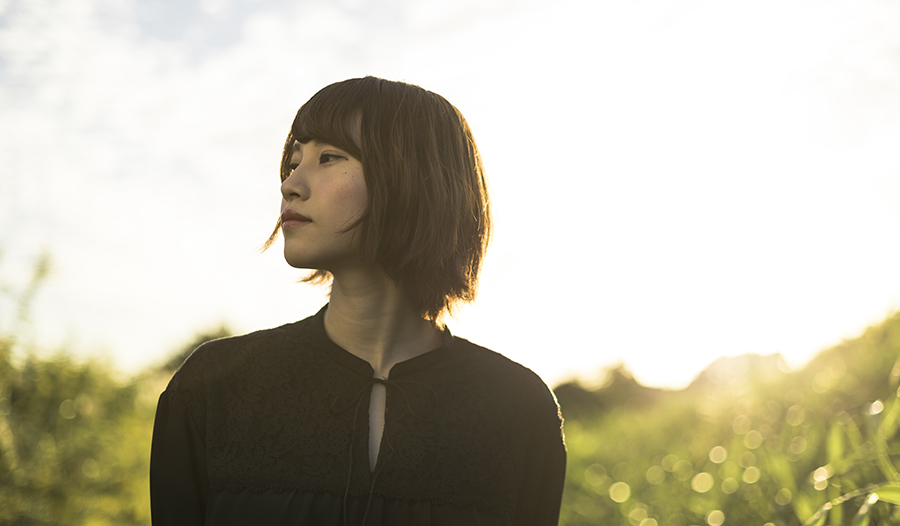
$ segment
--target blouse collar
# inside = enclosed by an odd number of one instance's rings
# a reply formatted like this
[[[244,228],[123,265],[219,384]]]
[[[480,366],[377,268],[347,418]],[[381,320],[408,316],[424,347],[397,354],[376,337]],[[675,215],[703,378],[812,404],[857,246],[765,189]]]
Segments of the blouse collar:
[[[344,349],[330,339],[325,331],[324,316],[329,304],[325,304],[315,315],[308,319],[311,329],[316,341],[327,356],[346,369],[370,378],[374,375],[374,370],[367,361]],[[391,369],[389,375],[390,379],[396,379],[434,366],[447,360],[453,356],[454,338],[445,324],[443,328],[443,344],[437,348],[396,364]]]

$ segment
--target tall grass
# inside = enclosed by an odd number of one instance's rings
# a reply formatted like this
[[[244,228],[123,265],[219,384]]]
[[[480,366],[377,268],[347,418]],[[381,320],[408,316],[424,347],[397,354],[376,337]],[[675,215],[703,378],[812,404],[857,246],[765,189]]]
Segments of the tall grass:
[[[701,526],[865,525],[900,524],[900,476],[897,471],[900,367],[900,313],[867,330],[862,336],[824,351],[799,372],[784,372],[776,359],[750,356],[718,360],[685,391],[669,392],[642,388],[620,368],[612,372],[612,384],[592,392],[570,383],[557,389],[565,418],[569,461],[561,521],[562,525]],[[79,361],[64,353],[35,352],[22,342],[28,307],[50,265],[44,258],[36,266],[34,280],[20,291],[0,286],[1,299],[14,303],[13,318],[0,320],[0,525],[149,525],[148,471],[150,438],[156,398],[176,366],[199,342],[228,334],[227,328],[199,337],[174,354],[169,363],[124,380],[109,366],[98,361]]]
[[[587,412],[585,393],[572,402],[574,418],[567,418],[568,472],[561,523],[568,526],[585,525],[681,526],[694,525],[855,525],[900,523],[900,481],[895,464],[900,452],[897,436],[900,407],[897,388],[900,377],[900,315],[895,315],[856,338],[820,353],[805,369],[791,373],[779,370],[774,359],[749,356],[718,361],[684,391],[665,393],[644,404],[627,404],[593,414]],[[603,408],[603,398],[614,395],[602,389],[592,393]],[[566,397],[560,396],[564,417],[567,413]]]

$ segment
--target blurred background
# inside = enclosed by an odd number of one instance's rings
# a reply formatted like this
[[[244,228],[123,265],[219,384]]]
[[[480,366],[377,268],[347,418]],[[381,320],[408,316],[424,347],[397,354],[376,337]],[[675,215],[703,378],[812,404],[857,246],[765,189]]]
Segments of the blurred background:
[[[897,355],[900,350],[900,242],[900,4],[886,1],[539,1],[19,0],[0,0],[0,492],[0,524],[147,524],[146,464],[155,399],[185,354],[204,339],[284,324],[313,314],[326,300],[324,289],[295,284],[300,274],[282,261],[279,249],[257,253],[277,217],[279,152],[296,109],[324,84],[369,74],[419,84],[450,99],[469,120],[481,148],[494,199],[497,230],[483,273],[479,299],[448,322],[453,331],[531,367],[556,389],[566,419],[570,461],[563,524],[799,524],[810,518],[835,524],[890,519],[895,480]]]

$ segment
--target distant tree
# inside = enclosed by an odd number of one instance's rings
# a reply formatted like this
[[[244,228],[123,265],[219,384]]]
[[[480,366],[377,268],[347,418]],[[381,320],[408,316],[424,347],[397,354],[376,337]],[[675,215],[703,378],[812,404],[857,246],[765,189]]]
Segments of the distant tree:
[[[170,374],[177,370],[196,348],[205,343],[212,340],[228,337],[234,333],[225,325],[220,325],[218,328],[197,334],[194,339],[177,351],[159,367],[159,371]]]
[[[598,388],[590,389],[583,386],[579,381],[575,380],[558,385],[554,390],[559,402],[564,418],[581,419],[597,417],[615,408],[628,406],[632,408],[643,407],[656,401],[668,391],[661,389],[642,386],[623,365],[620,364],[606,370],[604,382]]]
[[[42,255],[35,264],[32,280],[21,289],[6,285],[0,291],[5,301],[13,306],[14,318],[0,325],[0,504],[0,524],[19,525],[76,525],[85,524],[136,525],[149,523],[149,501],[145,482],[148,469],[149,429],[152,408],[138,398],[139,386],[134,380],[120,380],[118,374],[107,365],[95,360],[80,362],[61,350],[48,359],[25,341],[26,327],[32,301],[50,270],[50,256]]]

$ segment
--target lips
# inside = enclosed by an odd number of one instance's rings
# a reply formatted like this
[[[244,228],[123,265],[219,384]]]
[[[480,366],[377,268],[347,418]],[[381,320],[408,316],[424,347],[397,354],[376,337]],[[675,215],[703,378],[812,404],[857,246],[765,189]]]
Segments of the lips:
[[[290,209],[285,209],[281,215],[282,228],[289,228],[304,225],[310,223],[311,219]]]

